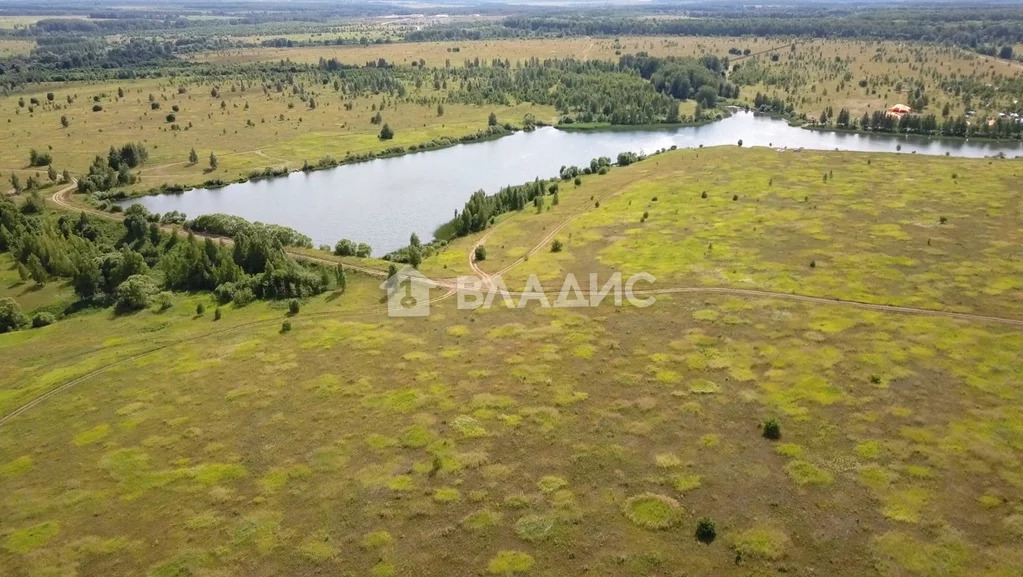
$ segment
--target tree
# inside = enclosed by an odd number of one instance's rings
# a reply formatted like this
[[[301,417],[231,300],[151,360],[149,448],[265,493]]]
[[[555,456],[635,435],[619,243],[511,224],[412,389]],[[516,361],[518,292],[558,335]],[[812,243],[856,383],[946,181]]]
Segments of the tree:
[[[379,135],[379,139],[384,140],[388,140],[393,139],[394,135],[394,131],[390,128],[388,124],[385,123],[382,128]]]
[[[26,268],[28,269],[30,276],[37,286],[44,286],[48,277],[47,273],[42,263],[37,255],[31,253],[26,262]]]
[[[212,170],[216,170],[218,167],[218,160],[214,153],[212,152],[211,151],[209,158],[209,165]]]
[[[61,124],[63,128],[68,128],[70,123],[69,120],[66,115],[62,115],[60,119]]]
[[[408,250],[408,263],[414,268],[418,268],[422,261],[422,254],[420,246],[411,246]]]
[[[1003,59],[1010,60],[1012,59],[1014,54],[1014,48],[1010,45],[1006,45],[1001,48],[999,53],[999,57]]]
[[[489,114],[488,121],[488,126],[492,127],[497,125],[498,123],[498,118],[496,114],[497,113],[492,112]]]
[[[680,118],[679,115],[679,102],[674,102],[669,106],[665,121],[667,123],[678,123]]]
[[[437,106],[437,116],[439,117],[444,115],[444,105],[439,103]]]
[[[0,299],[0,333],[3,333],[18,329],[24,322],[24,318],[20,307],[16,301],[10,297],[4,297]]]
[[[551,245],[551,252],[557,253],[562,251],[563,247],[562,241],[556,238]]]
[[[477,261],[482,261],[486,260],[486,249],[484,245],[480,245],[475,248],[474,253],[474,259]]]
[[[51,182],[56,182],[58,178],[58,174],[55,168],[50,164],[47,171],[47,176]]]
[[[153,296],[160,291],[154,282],[148,275],[137,274],[129,277],[116,288],[116,304],[119,311],[128,311],[139,310],[148,307]]]
[[[189,154],[188,160],[191,165],[194,165],[198,163],[198,156],[196,151],[193,147]]]
[[[413,232],[410,237],[410,240],[409,245],[413,247],[420,247],[421,243],[419,238],[417,234]]]
[[[347,283],[347,275],[342,263],[338,263],[335,269],[335,278],[338,290],[342,292],[346,291]]]
[[[16,194],[20,194],[23,189],[22,184],[19,178],[16,174],[12,173],[10,179],[11,184],[15,193]]]
[[[46,166],[52,163],[52,155],[48,152],[39,152],[34,149],[30,149],[30,165],[34,167],[39,167]]]
[[[763,424],[763,436],[770,440],[776,440],[781,437],[780,424],[778,420],[774,418],[770,418]]]
[[[718,94],[717,89],[710,85],[703,85],[698,89],[695,99],[703,108],[714,108],[716,105]]]
[[[289,302],[289,314],[293,315],[297,315],[300,311],[300,302],[296,299],[291,299]]]
[[[65,183],[70,183],[71,179],[71,175],[69,171],[70,170],[65,169],[62,173],[62,182]]]
[[[196,316],[200,316],[204,315],[205,311],[205,305],[201,302],[197,304],[196,309]]]
[[[334,254],[338,256],[355,256],[357,250],[357,246],[353,241],[346,239],[341,239],[336,244],[334,250]]]

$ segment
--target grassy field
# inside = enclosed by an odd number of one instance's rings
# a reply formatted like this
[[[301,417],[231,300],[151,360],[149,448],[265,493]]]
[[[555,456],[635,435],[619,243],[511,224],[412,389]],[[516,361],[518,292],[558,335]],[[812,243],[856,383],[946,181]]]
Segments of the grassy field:
[[[705,293],[661,295],[653,307],[460,311],[452,298],[435,303],[427,319],[390,319],[383,313],[378,279],[353,276],[347,294],[322,294],[289,318],[283,302],[230,308],[215,322],[207,295],[178,295],[171,310],[114,317],[105,312],[80,315],[43,329],[0,335],[0,417],[64,383],[72,385],[0,425],[0,564],[4,574],[275,575],[285,574],[434,575],[447,573],[495,575],[758,575],[1009,576],[1023,571],[1023,474],[1022,331],[1010,325],[786,300]],[[563,188],[557,208],[512,214],[491,232],[484,270],[500,271],[539,243],[542,248],[508,273],[509,282],[533,271],[550,280],[562,271],[651,271],[658,287],[707,284],[859,297],[1022,318],[1018,256],[1019,162],[832,153],[782,153],[733,147],[669,153]],[[452,274],[466,265],[470,237],[423,266]],[[698,518],[713,519],[717,538],[705,545],[693,537]],[[781,422],[781,440],[763,439],[759,424],[773,416]],[[574,216],[557,234],[566,250],[552,255],[541,240]],[[200,300],[210,307],[202,317],[193,313]]]
[[[518,61],[534,58],[570,58],[617,60],[620,55],[644,51],[656,56],[699,56],[705,54],[728,56],[742,66],[754,60],[769,71],[769,81],[743,88],[743,97],[751,102],[758,91],[774,96],[795,98],[797,110],[815,118],[829,105],[836,111],[845,107],[857,116],[909,100],[907,92],[919,82],[931,99],[926,112],[940,114],[946,101],[950,106],[950,113],[958,115],[970,108],[980,113],[1005,111],[1012,103],[1012,95],[1002,94],[989,100],[977,98],[967,106],[952,88],[947,93],[942,85],[969,79],[983,85],[998,85],[1018,76],[1023,69],[1019,63],[984,57],[966,50],[920,43],[768,37],[640,37],[602,38],[577,37],[557,39],[518,39],[465,42],[396,43],[387,45],[241,49],[196,55],[195,60],[225,63],[289,60],[297,62],[316,62],[321,58],[336,58],[345,63],[360,65],[379,58],[404,66],[423,58],[429,66],[441,66],[448,60],[453,67],[477,59],[487,63],[496,58]],[[729,49],[750,50],[750,58],[741,58],[728,54]],[[858,86],[860,80],[870,81],[866,89]]]
[[[532,113],[539,119],[554,120],[554,109],[522,103],[507,107],[481,107],[447,104],[443,116],[437,116],[436,104],[424,105],[393,100],[383,96],[356,98],[350,111],[340,96],[328,87],[310,87],[307,93],[317,101],[314,110],[289,91],[264,93],[262,86],[248,79],[244,88],[239,77],[219,83],[219,97],[210,96],[214,85],[206,79],[129,81],[40,87],[31,92],[0,98],[0,116],[8,120],[0,129],[0,178],[6,183],[12,171],[25,178],[40,171],[44,181],[46,169],[28,168],[30,148],[52,152],[54,168],[78,174],[85,172],[96,154],[105,156],[109,147],[135,141],[145,142],[151,157],[136,188],[147,189],[166,183],[198,184],[210,179],[233,180],[269,166],[299,169],[306,160],[312,163],[327,155],[342,159],[348,152],[357,153],[426,142],[439,137],[457,138],[486,128],[489,112],[494,111],[502,121],[520,124],[525,114]],[[384,120],[396,132],[393,141],[378,140],[380,126],[369,121],[379,107]],[[183,130],[172,130],[166,116],[178,105],[175,121]],[[208,159],[211,151],[219,158],[217,171],[209,171]],[[193,166],[187,161],[190,149],[195,148],[201,161]],[[427,95],[427,89],[410,88],[411,95]],[[151,109],[150,95],[161,105],[158,110]],[[69,128],[62,128],[61,116],[69,118]],[[93,112],[93,104],[101,104],[103,111]],[[41,104],[32,107],[30,98],[37,98]],[[46,96],[50,91],[55,96],[51,103]],[[185,94],[178,93],[178,86],[185,86]],[[25,107],[19,107],[19,99],[24,99]],[[126,95],[118,98],[118,88]]]
[[[32,280],[24,281],[20,279],[14,259],[7,253],[1,253],[0,258],[0,298],[7,297],[14,298],[26,313],[48,305],[63,303],[71,304],[76,298],[72,288],[65,282],[56,282],[48,283],[42,287],[37,287]]]
[[[1017,225],[1023,200],[1023,166],[1015,160],[961,159],[909,155],[779,151],[725,147],[709,149],[680,150],[651,158],[627,170],[612,170],[608,175],[586,177],[577,190],[569,182],[559,204],[531,217],[510,219],[493,230],[487,242],[486,271],[497,272],[529,256],[506,277],[510,285],[522,286],[528,274],[536,273],[543,282],[553,282],[569,272],[647,271],[669,286],[726,286],[833,297],[860,301],[1023,317],[1023,264],[1012,247],[1023,243],[1023,233]],[[424,267],[434,277],[468,273],[466,254],[471,240],[462,238]],[[555,234],[567,247],[560,253],[549,252],[550,240],[530,256],[537,242],[578,211],[588,210]]]
[[[0,57],[7,57],[19,55],[25,55],[29,53],[35,45],[35,41],[7,38],[0,38]]]

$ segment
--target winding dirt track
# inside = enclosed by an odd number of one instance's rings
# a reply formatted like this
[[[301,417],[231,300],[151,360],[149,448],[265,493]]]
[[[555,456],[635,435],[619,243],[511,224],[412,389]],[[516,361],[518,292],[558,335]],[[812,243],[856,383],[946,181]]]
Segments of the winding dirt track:
[[[943,317],[966,321],[982,322],[1023,327],[1022,319],[901,306],[761,290],[726,287],[668,287],[664,288],[633,291],[636,296],[653,296],[665,294],[721,294],[743,297],[791,300],[826,305],[835,305],[886,312]],[[0,419],[1,426],[50,398],[84,381],[116,367],[179,344],[196,341],[241,329],[277,323],[279,319],[266,319],[245,323],[197,336],[163,344],[114,362],[71,380],[34,398]],[[469,249],[468,262],[473,271],[482,281],[484,287],[490,287],[494,276],[503,274],[525,261],[527,257],[546,246],[556,234],[593,208],[587,207],[574,213],[560,223],[521,258],[492,275],[483,270],[475,260],[475,248],[484,245],[505,220],[491,228]],[[101,218],[118,219],[115,215],[73,203],[66,196],[77,188],[75,182],[51,195],[52,203],[70,211],[82,211]],[[306,317],[358,317],[386,312],[386,307],[373,307],[357,311],[310,313]],[[447,289],[443,294],[430,300],[431,305],[456,295],[456,284],[449,279],[432,279],[438,287]],[[299,260],[334,265],[337,261],[317,258],[301,253],[286,251],[290,256]],[[382,270],[345,264],[345,268],[384,278],[387,273]],[[197,234],[201,238],[209,238],[230,244],[231,239]],[[185,234],[179,228],[163,227],[164,231]],[[601,202],[622,192],[617,191],[600,198]],[[511,292],[512,297],[521,297],[523,293]],[[578,291],[580,295],[588,297],[589,291]]]

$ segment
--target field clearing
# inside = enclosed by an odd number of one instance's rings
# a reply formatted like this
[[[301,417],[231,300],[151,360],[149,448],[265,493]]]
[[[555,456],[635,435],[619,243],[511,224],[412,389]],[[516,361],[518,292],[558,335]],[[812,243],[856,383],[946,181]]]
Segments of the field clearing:
[[[137,188],[148,189],[166,183],[199,184],[210,179],[234,180],[271,165],[299,169],[307,159],[311,164],[327,155],[342,159],[348,152],[357,153],[427,142],[439,137],[457,138],[486,128],[491,110],[503,121],[519,125],[527,112],[551,122],[555,116],[552,108],[521,104],[505,107],[481,107],[453,104],[445,105],[444,115],[438,117],[435,104],[401,103],[385,95],[346,100],[328,87],[309,87],[306,94],[317,102],[314,110],[290,91],[265,94],[261,88],[232,79],[219,84],[219,95],[211,97],[212,82],[193,78],[172,83],[165,80],[126,81],[39,88],[31,93],[0,98],[0,116],[9,119],[0,129],[0,176],[5,182],[14,170],[24,178],[41,170],[45,180],[46,169],[27,167],[30,149],[52,152],[54,168],[80,174],[86,171],[96,155],[105,156],[109,147],[141,140],[151,153]],[[393,141],[378,140],[380,126],[371,123],[375,107],[395,132]],[[208,158],[211,151],[218,156],[218,170],[209,171]],[[201,161],[193,166],[187,162],[190,149],[195,148]],[[166,114],[173,113],[182,130],[172,130]],[[429,97],[433,90],[409,88],[410,93]],[[62,128],[60,117],[67,116],[70,127]],[[160,105],[158,111],[152,108],[149,95]],[[187,93],[178,94],[178,85],[186,86]],[[103,111],[93,112],[94,103],[103,106]],[[31,98],[38,98],[40,105],[31,105]],[[55,96],[51,103],[46,97],[49,91]],[[126,96],[117,97],[119,87]],[[27,106],[18,106],[21,98]]]
[[[31,40],[27,40],[4,38],[0,38],[0,57],[9,57],[19,55],[28,55],[35,46],[35,42]]]
[[[0,258],[0,298],[7,297],[12,297],[19,303],[25,313],[30,313],[36,309],[57,303],[71,304],[76,298],[72,289],[66,282],[59,281],[48,283],[42,287],[36,287],[32,280],[22,281],[17,271],[14,260],[9,253],[1,253]]]
[[[729,47],[748,44],[752,47],[765,49],[786,44],[786,40],[701,37],[626,37],[618,39],[575,37],[556,39],[500,39],[473,41],[398,43],[363,46],[328,46],[281,48],[257,48],[219,51],[215,53],[202,53],[189,57],[202,62],[235,63],[287,60],[297,62],[316,63],[321,58],[336,58],[344,64],[360,65],[383,58],[390,63],[408,65],[422,58],[428,67],[444,65],[446,59],[453,66],[462,66],[466,60],[472,61],[477,58],[482,62],[488,63],[494,59],[520,61],[532,58],[568,58],[617,60],[619,55],[644,51],[656,56],[714,54],[726,55]]]
[[[880,565],[883,575],[965,573],[980,568],[1007,575],[1020,568],[1010,544],[1020,536],[1021,492],[1019,392],[1007,382],[1020,375],[1018,331],[949,321],[734,298],[663,299],[651,309],[459,312],[447,301],[428,319],[390,320],[379,314],[346,316],[345,304],[374,302],[376,280],[358,279],[347,296],[309,301],[289,334],[277,334],[284,311],[261,304],[227,312],[223,322],[254,325],[179,344],[110,369],[5,424],[0,463],[7,491],[1,499],[0,558],[13,576],[77,567],[81,575],[213,570],[259,575],[325,570],[373,574],[435,574],[451,564],[501,575],[504,562],[542,574],[565,574],[582,558],[595,571],[637,575],[668,565],[701,575],[800,570],[826,558],[836,563],[835,574],[855,576]],[[31,367],[57,346],[65,355],[104,341],[119,356],[141,349],[140,331],[147,347],[210,330],[210,318],[192,318],[195,298],[182,298],[163,315],[144,311],[124,320],[91,315],[68,326],[0,336],[6,365]],[[53,368],[4,373],[3,391],[16,383],[43,384],[92,370],[111,356],[106,351]],[[719,538],[706,546],[691,537],[696,518],[714,518]],[[757,423],[772,414],[782,417],[783,439],[775,443],[760,438]],[[671,499],[668,511],[641,507],[644,494]],[[483,357],[501,364],[501,370],[471,361]]]
[[[301,574],[436,575],[458,566],[474,574],[572,575],[583,562],[594,574],[649,575],[670,570],[692,575],[831,574],[846,576],[1017,575],[1023,568],[1016,547],[1023,535],[1023,396],[1023,330],[1007,325],[766,298],[714,294],[660,295],[653,307],[457,310],[453,297],[434,303],[429,318],[397,319],[384,315],[379,280],[355,274],[345,291],[307,299],[296,316],[281,302],[224,307],[223,320],[213,322],[209,295],[176,295],[171,309],[115,317],[108,311],[78,315],[48,328],[0,335],[0,419],[42,393],[75,384],[0,425],[0,564],[10,576],[68,572],[80,574]],[[769,285],[781,271],[798,279],[800,293],[867,285],[894,302],[925,286],[891,276],[893,267],[934,267],[931,297],[1023,319],[1019,296],[1020,260],[1006,247],[1018,245],[1019,163],[875,154],[791,153],[723,147],[671,152],[563,187],[558,207],[509,215],[490,233],[485,271],[504,269],[572,215],[579,215],[557,234],[567,242],[561,253],[536,252],[507,275],[650,270],[659,276],[655,288],[713,281],[744,286],[735,269]],[[925,248],[906,222],[943,213],[950,219],[940,228],[920,219],[933,242]],[[455,271],[479,236],[455,241],[441,257]],[[718,537],[707,545],[694,539],[696,520],[713,519]],[[773,416],[781,422],[781,440],[763,439],[759,424]],[[962,291],[966,281],[985,291],[983,297]],[[821,253],[822,233],[836,254]]]
[[[492,274],[519,261],[569,215],[588,210],[554,235],[566,245],[561,253],[550,252],[551,238],[507,276],[508,285],[522,287],[527,275],[534,273],[545,283],[558,281],[567,273],[649,272],[666,286],[723,286],[774,291],[925,308],[1023,317],[1023,262],[1011,247],[1023,243],[1018,223],[1023,205],[1023,165],[1017,160],[959,159],[910,155],[776,151],[764,148],[719,147],[669,152],[603,176],[586,176],[580,188],[563,182],[559,206],[551,206],[538,216],[531,207],[493,229],[486,242],[487,258],[481,268]],[[423,269],[437,273],[436,263],[450,264],[453,270],[463,273],[468,260],[455,257],[468,251],[465,239],[454,242],[437,260],[427,260]]]
[[[583,37],[555,39],[521,39],[385,44],[381,45],[238,49],[188,56],[197,61],[223,63],[241,63],[286,60],[309,63],[333,57],[346,64],[359,65],[382,58],[393,64],[406,65],[423,58],[428,66],[463,66],[466,61],[504,59],[514,62],[535,58],[567,58],[617,60],[620,55],[646,52],[655,56],[699,56],[705,54],[727,56],[741,66],[754,60],[769,70],[777,82],[743,87],[742,98],[750,102],[758,91],[774,96],[787,94],[780,88],[788,85],[790,94],[796,95],[796,109],[816,118],[828,105],[835,109],[847,108],[857,116],[909,100],[907,92],[914,83],[921,83],[931,99],[927,112],[940,114],[945,103],[950,104],[950,114],[959,115],[970,109],[980,112],[1001,112],[1011,105],[1011,99],[1003,95],[992,101],[973,100],[968,107],[956,94],[946,94],[939,86],[939,79],[973,78],[981,84],[996,83],[1019,74],[1021,69],[1018,63],[986,57],[961,49],[928,44],[887,41],[833,40],[778,37],[626,37],[616,39]],[[750,50],[749,59],[729,54],[729,49]],[[871,78],[873,83],[866,89],[860,88],[857,82]],[[770,54],[778,54],[779,60],[771,61]]]

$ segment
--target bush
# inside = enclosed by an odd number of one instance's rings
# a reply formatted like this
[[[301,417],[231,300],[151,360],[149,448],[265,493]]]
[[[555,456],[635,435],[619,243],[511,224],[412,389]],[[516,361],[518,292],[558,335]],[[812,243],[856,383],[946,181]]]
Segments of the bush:
[[[219,285],[214,290],[214,295],[219,303],[225,304],[233,300],[236,289],[236,285],[230,281]]]
[[[294,316],[300,312],[300,302],[296,299],[291,299],[289,303],[289,313]]]
[[[170,292],[163,291],[159,293],[156,298],[156,300],[160,312],[166,311],[173,306],[172,296]]]
[[[474,253],[476,261],[485,261],[487,255],[485,246],[481,245],[476,247]]]
[[[562,251],[563,247],[563,243],[559,239],[555,239],[551,246],[551,252],[558,253]]]
[[[281,333],[285,333],[291,331],[292,329],[292,325],[290,321],[283,321],[281,329]]]
[[[574,180],[575,187],[576,186],[580,186],[582,183],[581,177],[576,176]]]
[[[205,311],[205,305],[202,303],[198,303],[196,307],[196,316],[200,316],[204,315]]]
[[[237,307],[243,307],[249,304],[255,300],[255,296],[252,290],[247,287],[242,287],[236,290],[235,290],[232,296],[232,300]]]
[[[695,534],[697,540],[706,544],[713,542],[716,537],[716,528],[714,523],[711,519],[704,517],[699,520],[697,526]]]
[[[222,312],[220,308],[218,306],[215,310],[214,315],[214,320],[217,321],[221,320],[222,316]]]
[[[121,311],[129,311],[142,309],[148,307],[153,296],[158,292],[158,288],[151,278],[142,274],[138,274],[128,277],[115,291],[117,308]]]
[[[0,298],[0,333],[16,330],[25,322],[19,304],[12,298],[8,297]]]
[[[99,104],[94,104],[92,108],[92,111],[95,112],[99,112],[103,110],[103,106]]]
[[[380,140],[388,140],[393,139],[394,135],[394,131],[390,128],[388,124],[384,124],[380,132],[379,137]]]
[[[772,440],[777,440],[781,438],[780,425],[778,420],[774,418],[769,418],[763,425],[763,437]]]
[[[357,248],[356,244],[352,241],[347,239],[341,239],[336,243],[334,250],[334,254],[338,256],[355,256]]]
[[[56,318],[53,314],[46,312],[40,312],[35,315],[32,320],[32,328],[39,328],[48,326],[56,322]]]

